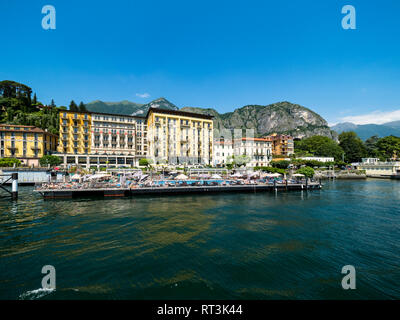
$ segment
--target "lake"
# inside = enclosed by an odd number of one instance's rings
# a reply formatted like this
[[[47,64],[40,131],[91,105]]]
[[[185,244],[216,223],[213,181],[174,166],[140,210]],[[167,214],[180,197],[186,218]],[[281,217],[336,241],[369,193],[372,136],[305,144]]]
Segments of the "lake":
[[[400,299],[400,181],[369,179],[367,180],[326,182],[322,190],[271,193],[168,196],[157,197],[147,196],[113,199],[89,199],[43,200],[40,195],[32,193],[33,187],[20,187],[19,200],[0,199],[0,299]],[[56,291],[40,291],[43,265],[53,265],[56,270]],[[342,277],[341,270],[344,265],[353,265],[356,270],[356,290],[343,290],[341,284]]]

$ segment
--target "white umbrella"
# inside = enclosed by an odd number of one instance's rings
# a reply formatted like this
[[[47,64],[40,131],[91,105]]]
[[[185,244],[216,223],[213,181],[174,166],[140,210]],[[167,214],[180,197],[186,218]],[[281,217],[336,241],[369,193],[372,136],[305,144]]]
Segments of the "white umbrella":
[[[267,175],[269,177],[279,177],[282,175],[278,173],[272,173]]]
[[[242,174],[238,172],[232,175],[230,176],[235,177],[241,177],[242,175]]]
[[[87,178],[89,179],[86,180],[93,180],[102,178],[107,177],[111,177],[111,175],[99,173],[100,174],[95,174]]]
[[[306,175],[297,173],[295,174],[293,174],[292,177],[303,177]]]
[[[73,180],[77,180],[81,179],[81,176],[78,174],[73,174],[75,175],[71,176],[72,181]]]
[[[217,174],[214,174],[210,177],[213,179],[222,179],[222,177],[221,176]]]
[[[184,180],[188,179],[188,176],[187,176],[183,174],[179,174],[179,175],[175,177],[175,180]]]
[[[211,176],[208,174],[201,174],[200,173],[199,178],[208,178]]]

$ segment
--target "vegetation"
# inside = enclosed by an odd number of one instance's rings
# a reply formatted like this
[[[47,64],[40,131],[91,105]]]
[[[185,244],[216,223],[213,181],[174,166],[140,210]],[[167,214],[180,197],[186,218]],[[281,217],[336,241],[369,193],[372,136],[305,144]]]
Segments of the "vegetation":
[[[60,165],[62,161],[58,156],[50,155],[44,155],[39,161],[40,165],[44,167],[49,165],[51,166],[55,166]]]
[[[359,162],[363,158],[367,156],[367,150],[363,142],[357,135],[355,132],[350,131],[348,132],[344,132],[339,135],[339,145],[342,149],[344,153],[344,161],[350,163],[355,162]]]
[[[302,140],[295,141],[295,152],[296,156],[309,156],[310,154],[315,156],[330,157],[334,157],[335,160],[341,160],[343,155],[343,149],[339,146],[337,142],[330,138],[323,136],[313,136]]]
[[[16,167],[21,165],[21,161],[15,158],[0,158],[0,167],[13,167],[15,163],[15,165]]]
[[[250,158],[248,155],[233,155],[227,158],[227,163],[233,166],[234,167],[239,167],[244,166],[248,163],[249,163],[251,159]]]
[[[151,159],[150,159],[143,158],[139,160],[139,166],[150,167],[151,163],[152,163]]]
[[[30,125],[45,129],[54,134],[58,134],[59,125],[58,114],[60,109],[57,108],[53,99],[49,106],[44,106],[37,99],[36,93],[34,94],[33,99],[31,98],[32,92],[31,88],[23,84],[13,81],[5,80],[0,82],[0,111],[2,111],[0,115],[0,123],[5,123],[21,125]]]
[[[273,167],[254,167],[254,170],[257,171],[261,170],[262,171],[270,173],[276,173],[285,174],[286,172],[286,170],[284,169]]]
[[[289,167],[290,163],[290,161],[285,160],[282,160],[278,161],[272,161],[271,163],[272,167],[282,169],[287,169]]]
[[[296,173],[305,175],[308,178],[312,178],[314,176],[314,172],[315,173],[313,168],[309,167],[303,167],[299,169],[296,172]]]

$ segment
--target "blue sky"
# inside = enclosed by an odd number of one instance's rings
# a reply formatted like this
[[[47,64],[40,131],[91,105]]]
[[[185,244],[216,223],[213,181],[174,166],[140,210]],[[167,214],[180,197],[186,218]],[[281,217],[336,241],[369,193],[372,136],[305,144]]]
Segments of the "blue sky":
[[[226,113],[247,104],[268,104],[280,101],[288,101],[306,106],[319,113],[331,123],[348,120],[360,123],[370,122],[381,123],[387,120],[400,120],[400,1],[309,0],[297,1],[227,1],[223,0],[169,1],[93,1],[27,0],[23,1],[1,0],[0,5],[0,26],[2,33],[0,44],[0,79],[14,80],[31,86],[42,102],[47,103],[53,98],[57,105],[67,105],[71,99],[87,102],[94,100],[113,101],[127,100],[144,103],[163,96],[179,107],[188,106],[211,107]],[[349,3],[356,8],[357,30],[344,30],[341,26],[342,15],[341,8]],[[45,30],[41,28],[42,7],[49,4],[56,8],[56,30]]]

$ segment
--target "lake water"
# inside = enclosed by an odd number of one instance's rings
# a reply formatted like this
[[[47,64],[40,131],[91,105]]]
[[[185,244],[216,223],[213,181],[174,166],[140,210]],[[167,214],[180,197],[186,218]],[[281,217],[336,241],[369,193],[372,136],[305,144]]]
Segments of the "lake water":
[[[400,299],[400,181],[370,180],[364,181],[345,181],[327,182],[321,191],[247,194],[194,195],[111,199],[46,200],[32,193],[32,187],[21,187],[18,202],[14,203],[6,199],[0,199],[0,299],[258,299]],[[43,275],[40,271],[44,265],[53,265],[56,270],[56,290],[52,292],[39,291]],[[353,265],[356,269],[356,290],[343,290],[341,286],[343,265]]]

